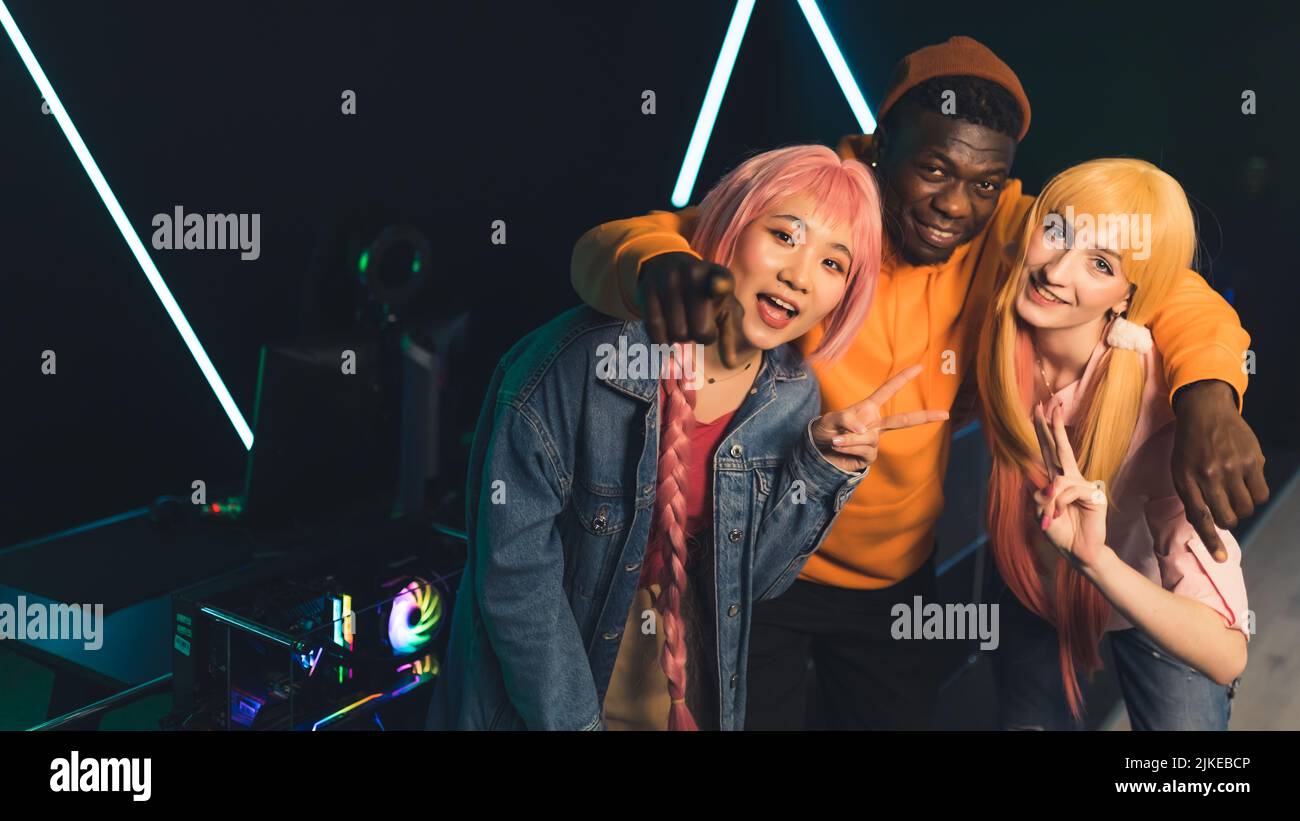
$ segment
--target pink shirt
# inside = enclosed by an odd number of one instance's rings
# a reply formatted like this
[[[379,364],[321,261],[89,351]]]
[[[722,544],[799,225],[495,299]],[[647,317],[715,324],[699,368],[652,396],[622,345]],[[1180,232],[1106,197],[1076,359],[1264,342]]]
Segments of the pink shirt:
[[[1107,542],[1123,561],[1163,588],[1206,604],[1222,616],[1226,626],[1241,630],[1249,640],[1246,593],[1239,545],[1228,531],[1219,529],[1218,534],[1230,557],[1222,564],[1215,561],[1197,535],[1174,488],[1170,466],[1176,423],[1167,399],[1169,393],[1158,351],[1153,348],[1149,354],[1140,354],[1146,373],[1144,392],[1135,431],[1124,462],[1110,489],[1111,504],[1107,517]],[[1058,403],[1064,408],[1067,427],[1075,425],[1076,397],[1086,389],[1107,344],[1100,340],[1079,380],[1056,391],[1046,408],[1048,416]],[[1119,612],[1113,610],[1107,631],[1133,627]]]

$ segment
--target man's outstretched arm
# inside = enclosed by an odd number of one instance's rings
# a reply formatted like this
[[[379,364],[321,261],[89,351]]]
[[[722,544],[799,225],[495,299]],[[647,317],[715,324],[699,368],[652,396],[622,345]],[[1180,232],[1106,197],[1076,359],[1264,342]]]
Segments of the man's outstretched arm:
[[[1200,538],[1218,562],[1228,557],[1215,526],[1230,530],[1268,499],[1269,493],[1263,474],[1264,457],[1254,434],[1239,413],[1247,383],[1244,357],[1250,341],[1235,311],[1195,271],[1183,271],[1173,292],[1152,321],[1153,335],[1163,357],[1177,424],[1171,466],[1175,487]]]
[[[703,261],[688,243],[698,216],[696,207],[674,212],[656,211],[646,215],[602,224],[584,234],[576,244],[571,262],[571,281],[576,292],[588,305],[606,314],[626,319],[643,319],[652,343],[695,342],[707,345],[720,340],[720,353],[725,365],[733,367],[743,310],[733,297],[734,279],[728,268]]]

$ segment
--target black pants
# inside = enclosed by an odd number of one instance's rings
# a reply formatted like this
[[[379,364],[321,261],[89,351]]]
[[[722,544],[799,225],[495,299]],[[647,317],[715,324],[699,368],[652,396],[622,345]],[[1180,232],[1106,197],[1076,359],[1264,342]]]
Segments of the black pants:
[[[914,596],[920,595],[925,603],[939,601],[932,557],[914,574],[893,587],[877,590],[845,589],[799,580],[777,599],[755,604],[749,650],[745,730],[849,729],[929,729],[943,673],[941,641],[893,639],[891,633],[893,605],[902,602],[912,608]]]

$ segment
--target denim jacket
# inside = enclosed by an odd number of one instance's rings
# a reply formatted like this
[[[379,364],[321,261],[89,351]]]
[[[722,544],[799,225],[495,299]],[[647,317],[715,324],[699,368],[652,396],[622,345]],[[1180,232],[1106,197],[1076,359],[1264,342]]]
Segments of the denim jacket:
[[[434,691],[427,724],[430,729],[603,729],[602,706],[639,578],[654,511],[660,422],[658,373],[650,368],[643,379],[600,375],[600,346],[626,340],[627,351],[650,350],[643,324],[608,317],[584,306],[568,311],[522,339],[501,360],[490,384],[473,442],[467,488],[468,559],[455,604],[447,657]],[[792,344],[764,352],[760,371],[720,442],[713,461],[713,528],[717,691],[721,729],[741,729],[745,712],[745,677],[752,602],[776,596],[789,587],[865,474],[845,472],[824,459],[811,441],[810,424],[821,411],[817,381]]]

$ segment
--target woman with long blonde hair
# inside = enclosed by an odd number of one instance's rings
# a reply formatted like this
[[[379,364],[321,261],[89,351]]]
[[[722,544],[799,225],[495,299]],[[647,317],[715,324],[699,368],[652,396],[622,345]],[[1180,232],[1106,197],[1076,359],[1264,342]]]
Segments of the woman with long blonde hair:
[[[1228,559],[1217,563],[1197,536],[1174,489],[1169,464],[1175,429],[1160,355],[1146,326],[1171,293],[1179,273],[1192,265],[1196,244],[1194,219],[1184,191],[1174,179],[1150,163],[1134,159],[1098,159],[1071,168],[1052,178],[1030,211],[1015,256],[1013,273],[996,293],[981,334],[978,376],[985,428],[994,462],[990,488],[989,531],[996,563],[1011,595],[1003,595],[1002,640],[994,658],[1002,727],[1060,729],[1076,726],[1084,710],[1079,671],[1089,676],[1100,667],[1099,641],[1109,632],[1120,686],[1135,729],[1226,729],[1234,683],[1245,667],[1249,629],[1239,547],[1227,531],[1219,531]]]

